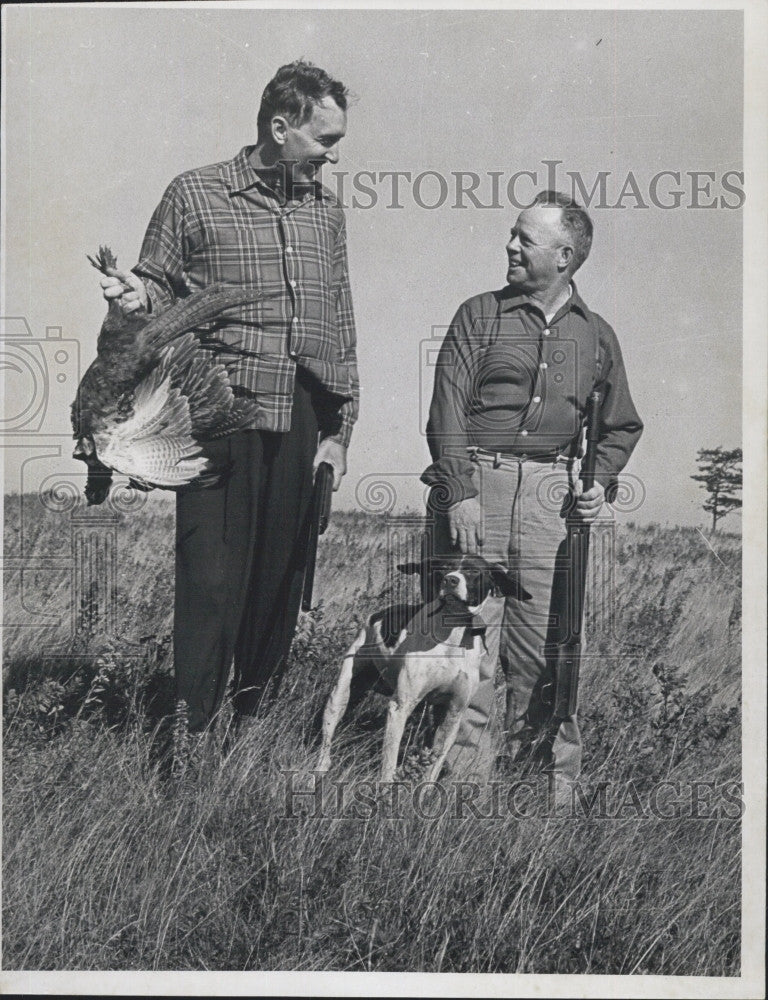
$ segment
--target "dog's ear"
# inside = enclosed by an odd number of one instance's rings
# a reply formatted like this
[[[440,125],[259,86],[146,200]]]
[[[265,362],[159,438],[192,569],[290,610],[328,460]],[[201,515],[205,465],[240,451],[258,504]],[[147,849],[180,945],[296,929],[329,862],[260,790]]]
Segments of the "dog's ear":
[[[406,563],[398,564],[396,568],[402,573],[408,575],[421,574],[423,566],[421,562],[410,562]]]
[[[496,596],[509,596],[521,601],[531,600],[532,596],[522,585],[519,572],[516,568],[506,570],[501,564],[496,564],[491,567],[491,575],[496,591]]]

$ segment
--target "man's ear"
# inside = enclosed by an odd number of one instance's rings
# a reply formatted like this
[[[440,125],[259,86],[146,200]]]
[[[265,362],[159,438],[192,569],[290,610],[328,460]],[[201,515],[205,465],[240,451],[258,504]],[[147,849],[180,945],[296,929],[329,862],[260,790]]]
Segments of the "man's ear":
[[[499,563],[491,568],[491,577],[497,591],[496,596],[514,597],[518,600],[523,601],[530,600],[532,596],[521,584],[519,571],[516,569],[507,570],[502,566]]]
[[[568,245],[563,245],[559,247],[558,258],[558,265],[559,269],[564,271],[568,269],[572,263],[574,251],[572,247]]]
[[[286,141],[288,132],[289,124],[286,118],[281,115],[274,115],[270,122],[270,133],[273,141],[278,145],[284,145]]]

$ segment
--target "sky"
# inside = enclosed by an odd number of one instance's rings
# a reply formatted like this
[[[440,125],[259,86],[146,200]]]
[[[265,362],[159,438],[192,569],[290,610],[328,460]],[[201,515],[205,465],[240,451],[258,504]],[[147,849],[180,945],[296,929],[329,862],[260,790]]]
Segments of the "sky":
[[[505,283],[505,243],[522,201],[547,184],[552,169],[559,188],[569,191],[575,173],[590,191],[603,171],[607,196],[593,198],[595,244],[576,281],[584,300],[613,326],[620,340],[634,400],[647,428],[626,470],[637,501],[619,516],[641,523],[706,524],[702,490],[693,480],[698,449],[741,445],[742,282],[743,166],[743,33],[739,11],[417,10],[282,10],[32,6],[4,8],[4,116],[3,345],[7,395],[3,446],[6,490],[34,489],[52,476],[83,473],[70,456],[69,406],[79,377],[93,358],[104,308],[98,278],[84,256],[108,242],[124,266],[135,264],[146,225],[168,182],[182,170],[229,158],[254,140],[260,92],[279,65],[304,56],[345,82],[354,94],[339,164],[324,178],[347,202],[350,272],[357,319],[362,400],[338,507],[376,506],[374,479],[392,484],[399,508],[420,509],[425,491],[418,477],[429,461],[424,431],[432,377],[429,360],[462,300]],[[476,203],[456,191],[459,173],[477,176]],[[406,171],[396,203],[386,171]],[[731,514],[722,525],[737,531],[740,515]]]

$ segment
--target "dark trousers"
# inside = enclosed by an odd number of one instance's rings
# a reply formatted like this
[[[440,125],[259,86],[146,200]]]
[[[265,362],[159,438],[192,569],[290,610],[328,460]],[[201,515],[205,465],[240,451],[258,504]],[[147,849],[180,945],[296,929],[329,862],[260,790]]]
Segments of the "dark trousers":
[[[233,657],[235,668],[234,707],[240,713],[252,715],[269,681],[278,681],[286,664],[296,624],[302,591],[309,509],[312,490],[312,465],[318,443],[318,423],[309,386],[297,377],[290,432],[241,431],[206,446],[206,451],[217,465],[229,465],[229,473],[218,487],[181,491],[177,497],[174,653],[177,698],[187,702],[191,731],[204,729],[221,706]]]

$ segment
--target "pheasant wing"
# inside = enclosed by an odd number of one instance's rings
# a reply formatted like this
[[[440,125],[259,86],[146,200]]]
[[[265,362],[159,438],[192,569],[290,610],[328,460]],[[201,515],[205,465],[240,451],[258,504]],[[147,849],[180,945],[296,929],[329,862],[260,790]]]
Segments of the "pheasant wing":
[[[134,396],[132,416],[121,422],[112,422],[94,438],[99,459],[107,466],[146,485],[172,488],[189,484],[207,470],[208,462],[192,435],[188,400],[172,385],[168,372],[163,365],[159,365],[137,386]]]
[[[253,424],[258,408],[257,403],[235,397],[225,367],[221,364],[213,361],[210,354],[199,349],[198,343],[194,335],[190,333],[181,337],[164,350],[162,363],[169,373],[172,384],[189,402],[192,435],[197,440],[211,440]]]

